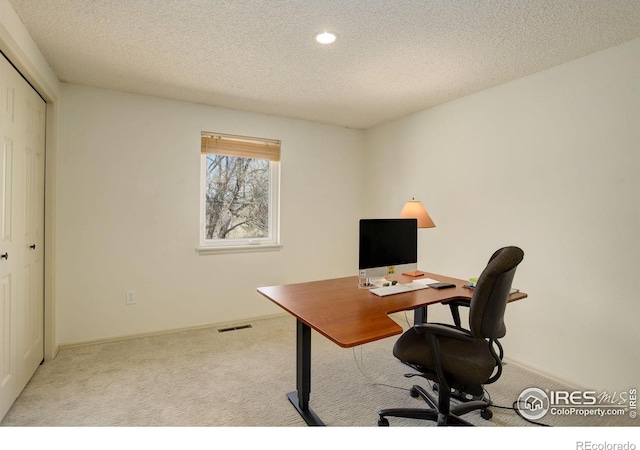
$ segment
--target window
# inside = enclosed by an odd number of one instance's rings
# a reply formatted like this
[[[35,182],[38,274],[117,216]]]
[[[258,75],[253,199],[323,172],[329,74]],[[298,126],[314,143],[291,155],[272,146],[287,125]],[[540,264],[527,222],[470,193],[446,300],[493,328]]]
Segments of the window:
[[[278,227],[279,209],[279,175],[280,141],[203,132],[201,136],[201,214],[200,237],[201,251],[264,250],[279,246],[279,231]]]

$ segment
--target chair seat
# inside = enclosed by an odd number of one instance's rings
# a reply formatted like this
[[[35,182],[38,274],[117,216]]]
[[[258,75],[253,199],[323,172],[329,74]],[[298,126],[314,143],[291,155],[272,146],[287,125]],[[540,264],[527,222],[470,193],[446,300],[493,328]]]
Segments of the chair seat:
[[[488,343],[482,340],[461,341],[457,339],[443,337],[439,338],[443,370],[451,387],[458,388],[462,386],[478,386],[484,384],[491,376],[496,366],[496,360],[490,351]],[[424,335],[418,333],[415,329],[411,328],[404,333],[396,342],[393,351],[394,357],[422,372],[430,379],[437,380],[436,368],[432,358],[432,354],[427,340]]]

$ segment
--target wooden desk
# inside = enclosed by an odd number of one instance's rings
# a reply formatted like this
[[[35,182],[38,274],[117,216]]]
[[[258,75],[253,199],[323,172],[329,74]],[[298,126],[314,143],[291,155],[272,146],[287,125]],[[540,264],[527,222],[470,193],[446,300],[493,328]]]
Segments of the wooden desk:
[[[352,277],[257,288],[260,293],[297,318],[297,328],[296,391],[286,394],[290,401],[309,425],[324,425],[309,406],[311,367],[311,329],[315,330],[345,349],[403,333],[402,327],[390,318],[388,314],[401,311],[422,309],[428,305],[456,299],[470,300],[473,291],[462,287],[466,281],[427,272],[425,276],[439,281],[453,283],[457,287],[439,290],[430,288],[404,293],[380,297],[364,289],[358,289],[358,277]],[[509,301],[519,300],[528,296],[522,292],[510,296]],[[411,282],[412,278],[401,276],[395,278],[401,283]]]

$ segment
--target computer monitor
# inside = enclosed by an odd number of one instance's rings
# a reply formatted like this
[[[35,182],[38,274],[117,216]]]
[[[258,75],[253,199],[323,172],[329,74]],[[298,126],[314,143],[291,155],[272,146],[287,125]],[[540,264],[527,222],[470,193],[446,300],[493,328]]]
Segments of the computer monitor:
[[[397,274],[417,270],[417,219],[394,218],[396,219],[361,219],[359,226],[359,278],[373,281],[385,277],[388,273],[388,268],[393,265]]]

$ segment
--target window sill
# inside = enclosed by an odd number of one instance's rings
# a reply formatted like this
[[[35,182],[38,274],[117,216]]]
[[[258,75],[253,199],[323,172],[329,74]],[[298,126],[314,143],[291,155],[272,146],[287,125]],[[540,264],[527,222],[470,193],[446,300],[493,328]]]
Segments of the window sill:
[[[257,245],[227,246],[211,247],[197,247],[196,250],[200,256],[216,254],[250,253],[274,251],[279,251],[283,244],[259,244]]]

